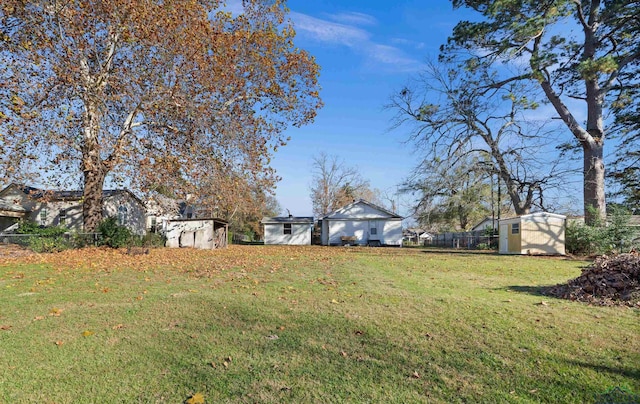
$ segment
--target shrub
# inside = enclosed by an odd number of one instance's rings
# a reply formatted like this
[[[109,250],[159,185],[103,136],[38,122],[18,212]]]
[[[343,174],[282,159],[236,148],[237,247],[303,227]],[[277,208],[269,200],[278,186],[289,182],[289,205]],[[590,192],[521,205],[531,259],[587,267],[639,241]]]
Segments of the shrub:
[[[635,235],[635,231],[627,225],[630,217],[628,212],[619,208],[611,208],[612,213],[608,223],[597,222],[593,225],[589,226],[579,223],[568,223],[566,231],[566,245],[567,251],[574,254],[591,255],[597,254],[597,255],[623,251],[630,248]]]
[[[61,226],[43,227],[32,221],[22,220],[19,225],[16,231],[17,234],[28,234],[46,236],[54,237],[56,236],[60,236],[68,232],[67,228]]]
[[[165,245],[166,239],[167,238],[162,235],[155,233],[148,233],[142,238],[141,243],[143,247],[151,247],[155,248],[160,247],[164,247]]]
[[[25,245],[34,252],[43,253],[57,252],[72,248],[72,246],[65,234],[69,231],[64,227],[59,226],[49,227],[42,227],[32,221],[23,220],[19,224],[16,230],[16,234],[30,235],[23,245]]]
[[[118,248],[136,245],[134,236],[128,228],[117,224],[117,219],[114,217],[109,217],[101,222],[97,229],[101,236],[101,245],[106,245],[112,248]]]
[[[68,240],[61,236],[52,237],[50,236],[35,235],[29,238],[28,245],[29,249],[36,252],[41,253],[46,253],[59,252],[68,249],[72,247]]]

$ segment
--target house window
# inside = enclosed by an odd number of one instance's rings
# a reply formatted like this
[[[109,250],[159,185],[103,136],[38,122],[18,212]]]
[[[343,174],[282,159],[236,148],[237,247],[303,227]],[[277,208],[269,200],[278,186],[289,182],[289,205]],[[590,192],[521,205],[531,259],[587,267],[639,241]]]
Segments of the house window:
[[[370,234],[373,235],[377,235],[377,228],[373,227],[370,230]]]
[[[518,223],[513,223],[511,229],[511,234],[519,234],[520,232],[520,224]]]
[[[124,206],[122,205],[118,207],[118,225],[122,226],[125,225],[125,224],[127,220],[127,208]]]
[[[40,224],[43,226],[45,226],[47,222],[47,218],[48,212],[46,207],[43,207],[40,212]]]
[[[292,234],[292,224],[290,223],[285,223],[284,226],[283,230],[283,234],[288,235]]]
[[[60,210],[59,217],[59,225],[63,226],[64,225],[66,224],[67,220],[67,209],[64,208]]]

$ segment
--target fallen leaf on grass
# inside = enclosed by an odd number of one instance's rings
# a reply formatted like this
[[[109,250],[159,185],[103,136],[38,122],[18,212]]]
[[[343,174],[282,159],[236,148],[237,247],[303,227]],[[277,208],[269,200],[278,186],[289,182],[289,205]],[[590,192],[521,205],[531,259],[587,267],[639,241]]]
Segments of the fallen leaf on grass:
[[[266,338],[271,340],[275,340],[279,338],[278,335],[273,334],[273,335],[266,336]]]
[[[339,303],[336,299],[333,299],[332,298],[331,303],[335,304],[338,304]]]
[[[82,336],[87,337],[94,335],[94,332],[89,330],[86,330],[82,332]]]
[[[37,316],[32,320],[34,321],[38,321],[43,320],[46,318],[43,316]]]
[[[113,330],[122,329],[125,327],[123,324],[118,324],[112,327]]]
[[[63,310],[63,309],[56,308],[52,308],[49,312],[49,315],[52,316],[59,317],[61,314]]]
[[[420,377],[419,373],[416,371],[414,371],[412,375],[412,378],[419,379]]]
[[[11,329],[12,326],[10,325],[0,325],[0,330],[7,330]]]
[[[61,346],[65,343],[63,341],[59,340],[57,341],[55,341],[55,345],[57,346]]]
[[[201,393],[196,393],[184,402],[187,404],[204,404],[205,402],[204,395]]]

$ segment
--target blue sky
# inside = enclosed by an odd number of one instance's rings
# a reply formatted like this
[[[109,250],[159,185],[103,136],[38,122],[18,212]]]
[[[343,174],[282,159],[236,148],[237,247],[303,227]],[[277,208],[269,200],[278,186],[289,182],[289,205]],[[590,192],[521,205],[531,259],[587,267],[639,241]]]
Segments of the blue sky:
[[[312,54],[321,68],[320,83],[322,88],[321,96],[325,105],[319,112],[315,122],[302,128],[292,128],[286,133],[292,138],[288,145],[278,150],[272,162],[282,180],[277,187],[276,196],[283,209],[289,209],[293,215],[309,216],[313,213],[309,192],[312,176],[311,163],[313,156],[321,152],[338,156],[350,166],[356,166],[373,187],[389,194],[395,193],[396,186],[409,175],[417,160],[410,146],[403,144],[407,134],[389,130],[393,113],[383,108],[392,93],[401,89],[411,76],[418,72],[427,58],[437,56],[439,46],[444,43],[458,20],[470,17],[467,11],[454,10],[448,0],[390,2],[377,0],[325,1],[289,0],[290,16],[297,32],[296,45]],[[408,209],[401,204],[399,214],[409,214]]]

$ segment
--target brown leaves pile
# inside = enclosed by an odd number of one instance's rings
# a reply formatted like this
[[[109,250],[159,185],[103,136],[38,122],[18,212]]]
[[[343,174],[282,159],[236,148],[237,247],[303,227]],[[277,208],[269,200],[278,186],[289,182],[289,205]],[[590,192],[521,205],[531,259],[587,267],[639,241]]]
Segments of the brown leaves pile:
[[[581,301],[603,306],[620,305],[635,306],[640,307],[640,256],[636,254],[618,254],[620,255],[598,257],[592,265],[583,270],[581,275],[565,284],[561,284],[554,287],[549,291],[550,295],[561,298]]]

